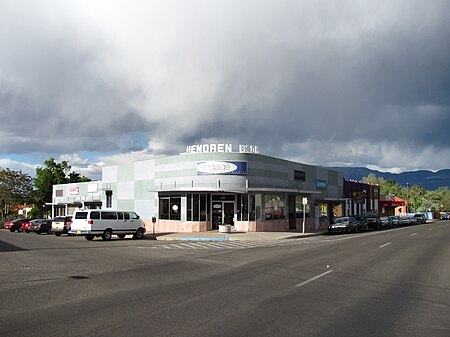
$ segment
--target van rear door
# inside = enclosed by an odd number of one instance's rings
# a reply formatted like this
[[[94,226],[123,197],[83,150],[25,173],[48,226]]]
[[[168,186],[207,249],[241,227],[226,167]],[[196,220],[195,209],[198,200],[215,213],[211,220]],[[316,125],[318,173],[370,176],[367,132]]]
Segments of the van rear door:
[[[79,230],[83,231],[92,229],[91,228],[91,226],[88,222],[88,217],[89,211],[76,211],[73,216],[71,226],[71,231],[75,231]]]

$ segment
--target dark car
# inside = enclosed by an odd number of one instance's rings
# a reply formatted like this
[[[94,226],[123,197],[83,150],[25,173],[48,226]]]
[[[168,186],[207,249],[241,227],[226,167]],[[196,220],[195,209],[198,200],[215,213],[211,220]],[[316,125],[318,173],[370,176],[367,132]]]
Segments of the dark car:
[[[379,216],[375,213],[365,213],[364,216],[367,222],[367,226],[370,228],[372,228],[378,230],[382,229],[381,221]]]
[[[341,233],[345,232],[348,233],[357,232],[358,230],[358,221],[353,217],[339,217],[335,219],[333,224],[329,225],[328,230],[329,234],[336,233]]]
[[[351,217],[354,217],[358,222],[358,230],[361,231],[368,231],[368,225],[366,217],[362,215],[354,215]]]
[[[384,228],[393,228],[394,226],[393,220],[392,218],[388,216],[383,216],[385,217],[380,217],[381,225]]]
[[[23,231],[22,226],[22,225],[24,222],[28,222],[32,219],[24,218],[20,218],[14,220],[5,222],[4,227],[5,229],[9,229],[12,232],[16,231],[21,232]]]
[[[415,218],[417,223],[425,224],[426,222],[426,218],[424,214],[422,213],[415,213],[413,217]]]
[[[45,233],[50,234],[52,233],[51,226],[52,228],[52,221],[48,219],[37,219],[31,221],[30,231],[39,234]]]

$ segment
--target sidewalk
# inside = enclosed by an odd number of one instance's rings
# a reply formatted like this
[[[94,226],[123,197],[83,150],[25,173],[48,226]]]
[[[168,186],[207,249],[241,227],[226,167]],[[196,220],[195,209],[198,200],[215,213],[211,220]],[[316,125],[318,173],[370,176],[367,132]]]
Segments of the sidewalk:
[[[257,241],[272,240],[293,239],[305,237],[308,237],[326,234],[326,232],[321,232],[307,233],[303,234],[298,232],[239,232],[225,233],[227,234],[219,233],[216,229],[216,231],[189,233],[155,233],[156,240],[168,240],[191,241]],[[147,231],[146,235],[154,235]]]

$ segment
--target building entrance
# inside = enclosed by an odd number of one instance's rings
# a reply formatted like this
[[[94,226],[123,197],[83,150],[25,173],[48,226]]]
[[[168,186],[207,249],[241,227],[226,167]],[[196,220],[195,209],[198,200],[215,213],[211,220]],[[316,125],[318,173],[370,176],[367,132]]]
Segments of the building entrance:
[[[215,199],[225,199],[223,196],[213,196],[212,205],[212,229],[218,229],[220,224],[229,224],[234,227],[235,202],[230,200],[214,200]],[[230,195],[225,198],[230,199]],[[233,197],[234,200],[234,196]]]

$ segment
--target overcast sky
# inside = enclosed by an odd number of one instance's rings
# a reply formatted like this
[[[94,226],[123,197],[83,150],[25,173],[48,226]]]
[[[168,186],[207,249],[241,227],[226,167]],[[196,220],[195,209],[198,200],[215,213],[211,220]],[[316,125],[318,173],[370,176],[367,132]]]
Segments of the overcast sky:
[[[0,166],[31,173],[49,157],[66,161],[83,174],[97,179],[102,166],[176,154],[185,151],[186,145],[209,143],[255,144],[259,146],[261,153],[304,163],[325,166],[361,166],[394,172],[422,169],[436,170],[450,167],[450,1],[380,0],[376,1],[284,0],[141,0],[53,0],[0,0]]]

